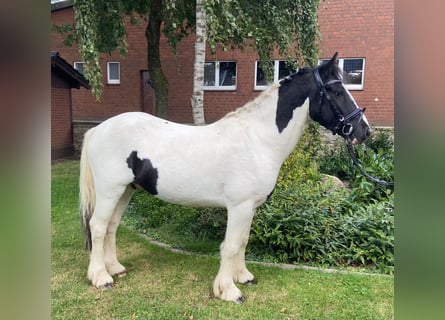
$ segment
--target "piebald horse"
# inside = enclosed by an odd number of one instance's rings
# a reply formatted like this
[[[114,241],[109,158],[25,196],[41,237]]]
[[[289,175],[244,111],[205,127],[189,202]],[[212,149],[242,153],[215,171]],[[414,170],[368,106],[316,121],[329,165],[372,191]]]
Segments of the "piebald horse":
[[[142,188],[154,196],[172,203],[189,206],[223,207],[227,209],[228,218],[225,238],[220,247],[221,257],[220,268],[213,285],[214,295],[223,300],[241,303],[245,299],[235,283],[251,284],[256,282],[254,276],[245,266],[245,252],[255,208],[264,203],[273,190],[282,164],[294,148],[304,129],[309,116],[328,129],[355,143],[361,143],[370,135],[371,130],[365,116],[343,84],[336,53],[329,61],[315,68],[306,67],[272,85],[255,99],[216,122],[203,126],[192,126],[174,123],[140,112],[125,113],[112,117],[85,133],[80,162],[80,210],[85,231],[87,248],[91,251],[87,276],[94,286],[100,288],[112,288],[113,275],[124,275],[126,270],[119,262],[116,255],[116,232],[122,215],[130,200],[135,188]]]

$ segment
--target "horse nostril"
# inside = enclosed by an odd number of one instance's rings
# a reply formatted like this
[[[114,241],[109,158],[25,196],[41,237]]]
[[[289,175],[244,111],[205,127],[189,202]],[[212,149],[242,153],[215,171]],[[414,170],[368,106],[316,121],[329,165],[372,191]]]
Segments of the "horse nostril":
[[[366,136],[367,138],[371,136],[370,135],[372,134],[372,131],[370,127],[369,126],[366,130]]]

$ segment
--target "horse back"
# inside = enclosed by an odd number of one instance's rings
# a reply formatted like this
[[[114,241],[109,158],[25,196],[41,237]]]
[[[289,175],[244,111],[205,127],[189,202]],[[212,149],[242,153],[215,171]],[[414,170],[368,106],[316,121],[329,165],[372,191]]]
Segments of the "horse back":
[[[174,203],[193,206],[227,206],[227,202],[235,202],[253,196],[264,199],[273,188],[277,173],[266,170],[259,161],[260,157],[249,143],[249,139],[234,121],[224,121],[205,126],[189,126],[168,121],[143,113],[136,112],[120,114],[98,125],[90,142],[88,152],[95,179],[106,181],[110,185],[115,184],[126,185],[132,183],[143,188],[152,194],[164,200]]]

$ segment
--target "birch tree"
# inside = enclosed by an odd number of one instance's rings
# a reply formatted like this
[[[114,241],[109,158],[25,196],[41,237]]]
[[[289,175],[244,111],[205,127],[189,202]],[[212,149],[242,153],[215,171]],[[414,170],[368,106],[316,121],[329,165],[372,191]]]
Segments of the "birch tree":
[[[203,88],[204,80],[204,72],[206,48],[206,38],[207,33],[206,28],[206,21],[205,10],[203,4],[203,0],[196,0],[196,31],[195,48],[194,71],[193,90],[193,94],[191,98],[191,102],[194,124],[199,125],[205,124],[204,107],[204,92]]]

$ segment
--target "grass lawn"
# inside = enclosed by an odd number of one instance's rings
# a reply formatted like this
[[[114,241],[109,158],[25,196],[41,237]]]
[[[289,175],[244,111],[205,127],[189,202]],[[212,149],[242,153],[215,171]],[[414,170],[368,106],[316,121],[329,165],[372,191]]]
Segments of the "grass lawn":
[[[83,240],[77,206],[78,196],[78,161],[65,161],[52,166],[52,272],[51,283],[53,319],[237,319],[342,319],[393,319],[393,277],[330,273],[320,271],[299,269],[289,270],[278,267],[269,267],[257,264],[248,264],[249,269],[258,279],[257,286],[240,286],[247,300],[241,305],[221,301],[211,297],[212,285],[219,266],[219,258],[177,254],[149,243],[145,239],[123,225],[119,227],[117,238],[118,255],[121,263],[127,267],[128,276],[116,279],[114,290],[103,291],[94,289],[87,280],[88,255],[83,249]]]

